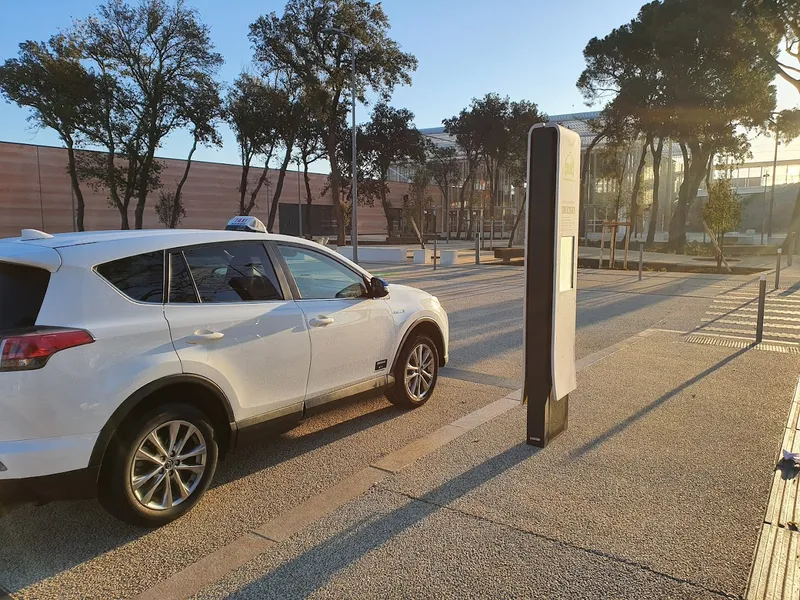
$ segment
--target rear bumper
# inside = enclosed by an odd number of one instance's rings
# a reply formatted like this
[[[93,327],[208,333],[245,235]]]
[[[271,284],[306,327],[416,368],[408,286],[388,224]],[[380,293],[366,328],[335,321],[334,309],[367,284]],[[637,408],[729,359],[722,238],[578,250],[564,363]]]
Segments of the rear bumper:
[[[44,503],[57,500],[72,500],[92,498],[96,496],[97,482],[99,467],[91,467],[83,469],[43,476],[14,479],[0,479],[0,516],[14,507],[29,503]]]

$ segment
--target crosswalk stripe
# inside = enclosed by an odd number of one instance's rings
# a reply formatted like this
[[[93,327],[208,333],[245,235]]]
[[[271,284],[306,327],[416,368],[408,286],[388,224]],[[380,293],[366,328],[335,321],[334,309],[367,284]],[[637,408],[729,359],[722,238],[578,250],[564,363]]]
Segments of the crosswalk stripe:
[[[720,306],[711,307],[717,310],[726,310],[726,314],[732,311],[735,312],[757,312],[758,310],[757,306],[746,306],[735,308]],[[783,315],[795,315],[800,316],[800,311],[778,309],[770,307],[768,308],[765,307],[765,313]],[[709,311],[705,314],[722,314],[720,313],[714,313]]]
[[[755,326],[756,322],[756,319],[744,321],[733,319],[714,319],[703,317],[701,321],[744,326]],[[800,325],[795,325],[780,323],[767,323],[765,322],[763,327],[768,328],[793,329],[800,330]]]
[[[758,296],[748,295],[723,295],[715,297],[715,300],[718,300],[734,302],[741,302],[757,300]],[[782,297],[767,295],[764,300],[768,303],[776,303],[800,305],[800,299]]]
[[[775,320],[792,322],[796,322],[800,323],[800,318],[782,316],[778,316],[771,314],[776,311],[770,311],[770,314],[764,314],[764,320]],[[728,315],[733,316],[738,316],[737,313],[717,312],[707,312],[706,315],[715,316],[724,316]],[[757,314],[757,309],[752,309],[756,314],[749,314],[739,315],[744,318],[756,318]],[[800,313],[795,312],[794,314],[800,315]]]
[[[708,331],[727,333],[737,333],[749,338],[754,338],[755,335],[754,330],[743,330],[727,328],[709,327],[701,327],[696,330],[697,333],[702,333]],[[792,339],[797,339],[796,335],[778,332],[771,332],[769,335],[765,335],[764,340],[777,337]]]

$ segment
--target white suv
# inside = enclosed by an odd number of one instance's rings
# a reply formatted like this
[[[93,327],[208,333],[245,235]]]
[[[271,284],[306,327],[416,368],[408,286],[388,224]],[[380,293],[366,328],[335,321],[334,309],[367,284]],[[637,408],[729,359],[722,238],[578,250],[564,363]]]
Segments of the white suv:
[[[144,526],[160,526],[187,512],[209,486],[218,461],[246,434],[262,430],[285,431],[314,409],[339,399],[384,388],[391,402],[404,409],[420,406],[431,397],[448,352],[448,319],[437,298],[417,289],[387,283],[319,244],[285,236],[247,232],[174,230],[48,234],[27,229],[20,238],[0,239],[0,509],[22,502],[98,496],[105,508],[120,519]]]

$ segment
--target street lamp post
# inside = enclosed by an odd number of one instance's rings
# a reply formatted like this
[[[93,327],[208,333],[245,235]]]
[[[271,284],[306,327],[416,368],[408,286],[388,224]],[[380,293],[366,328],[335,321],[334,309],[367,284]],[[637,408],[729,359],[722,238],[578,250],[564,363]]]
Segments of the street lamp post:
[[[764,236],[766,224],[767,204],[767,188],[770,175],[768,172],[763,175],[764,181],[764,198],[762,210],[762,221],[760,239],[761,237],[761,245],[764,245]]]
[[[351,41],[352,67],[351,93],[352,111],[352,183],[351,187],[352,191],[351,222],[351,241],[353,249],[353,262],[358,263],[358,234],[357,211],[357,143],[356,118],[356,38],[339,28],[332,27],[323,29],[323,33],[335,34],[347,37]]]

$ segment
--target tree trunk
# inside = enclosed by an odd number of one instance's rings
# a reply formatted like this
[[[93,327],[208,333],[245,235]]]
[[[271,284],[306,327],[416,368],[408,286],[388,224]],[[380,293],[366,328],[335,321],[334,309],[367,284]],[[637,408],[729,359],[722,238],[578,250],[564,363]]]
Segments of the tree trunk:
[[[657,147],[654,148],[651,141],[651,150],[653,157],[653,169],[654,173],[653,188],[653,196],[650,214],[650,219],[647,236],[646,245],[651,246],[654,242],[654,238],[656,232],[659,208],[660,168],[664,141],[662,136],[659,140]]]
[[[466,229],[466,201],[467,193],[472,191],[472,178],[474,175],[474,168],[467,176],[459,192],[460,214],[457,231],[456,239],[460,239],[460,235],[463,229],[465,234],[465,239],[471,239],[471,232],[472,228],[469,230]]]
[[[76,227],[77,231],[85,231],[84,224],[85,202],[79,183],[76,166],[76,161],[73,142],[70,139],[67,143],[68,157],[68,171],[70,178],[73,192],[76,199]]]
[[[310,237],[313,233],[311,226],[311,207],[313,199],[311,188],[308,168],[308,164],[304,162],[304,181],[306,192],[306,213],[303,221],[306,225],[306,235]]]
[[[390,212],[391,206],[387,199],[386,190],[383,186],[380,192],[380,198],[381,204],[387,223],[387,237],[389,238],[393,237],[393,232],[392,221],[390,217]]]
[[[652,134],[648,134],[643,145],[639,162],[635,174],[631,198],[631,203],[630,216],[629,220],[631,224],[631,236],[635,235],[637,230],[638,208],[638,197],[641,185],[641,175],[645,165],[647,153],[647,149],[652,139]]]
[[[242,165],[242,169],[239,187],[240,196],[239,199],[239,215],[245,215],[245,199],[247,191],[250,166],[250,159],[247,159],[247,162]]]
[[[188,176],[192,163],[192,158],[197,148],[198,142],[196,136],[193,141],[193,144],[187,157],[186,164],[183,175],[176,188],[176,198],[180,197],[182,193],[182,189],[184,185],[188,178]]]
[[[192,163],[192,158],[197,148],[198,142],[197,138],[194,136],[192,146],[186,160],[186,165],[181,179],[178,183],[176,189],[171,213],[169,217],[169,228],[176,228],[181,214],[181,210],[183,206],[182,199],[182,190],[188,178],[188,176]]]
[[[336,145],[337,125],[334,123],[329,125],[329,129],[326,142],[326,148],[331,169],[330,178],[334,217],[337,221],[337,245],[344,246],[346,241],[344,217],[340,201],[340,175],[336,161]]]
[[[263,168],[255,187],[251,193],[247,206],[244,207],[243,215],[249,215],[251,210],[256,206],[259,192],[263,185],[267,179],[269,172],[269,162],[271,154],[267,157]]]
[[[121,222],[120,227],[123,231],[130,229],[127,211],[128,205],[128,193],[126,189],[126,198],[124,202],[120,197],[117,185],[115,162],[115,149],[111,145],[106,155],[106,176],[110,199],[112,204],[117,207],[120,214],[120,218]],[[129,161],[129,171],[130,169],[130,159]]]
[[[800,217],[800,188],[798,191],[790,223],[783,246],[783,251],[786,255],[790,250],[789,246],[790,244],[791,232],[795,232],[795,250],[800,242]]]
[[[517,214],[512,228],[509,237],[508,248],[513,248],[513,242],[517,228],[522,216],[525,212],[526,201],[523,199],[521,206]]]
[[[147,197],[149,191],[148,186],[150,175],[154,162],[154,149],[149,150],[141,166],[141,171],[139,174],[139,188],[137,191],[137,201],[135,209],[135,219],[134,228],[138,230],[143,229],[143,220]]]
[[[286,153],[283,161],[281,165],[275,190],[270,208],[267,226],[267,230],[271,233],[273,228],[281,193],[289,163],[291,159],[291,149],[293,145],[293,140],[291,143],[287,144]]]
[[[688,208],[697,196],[697,191],[705,173],[709,153],[705,152],[697,141],[689,142],[690,156],[687,152],[685,143],[681,142],[681,146],[684,157],[684,177],[679,190],[678,204],[670,224],[669,249],[679,253],[684,253],[686,241],[686,223],[688,212]]]

